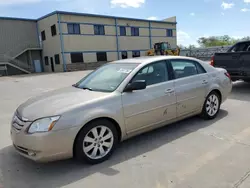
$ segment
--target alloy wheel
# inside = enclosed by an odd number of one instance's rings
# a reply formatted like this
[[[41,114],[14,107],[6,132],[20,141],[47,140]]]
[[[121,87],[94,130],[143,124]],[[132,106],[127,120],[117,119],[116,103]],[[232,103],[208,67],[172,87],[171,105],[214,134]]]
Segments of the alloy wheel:
[[[219,101],[218,97],[214,94],[213,94],[211,95],[210,95],[206,102],[206,111],[209,116],[214,116],[217,112],[219,108]]]
[[[114,136],[112,132],[108,127],[101,125],[93,128],[87,133],[83,141],[83,150],[86,155],[91,159],[99,159],[104,157],[109,153],[112,148],[114,141]]]

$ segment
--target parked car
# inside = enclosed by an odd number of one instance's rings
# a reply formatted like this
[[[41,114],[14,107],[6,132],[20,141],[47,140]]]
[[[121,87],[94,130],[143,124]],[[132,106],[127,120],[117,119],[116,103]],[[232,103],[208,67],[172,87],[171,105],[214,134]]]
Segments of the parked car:
[[[239,80],[243,80],[247,82],[250,82],[250,41],[243,41],[245,42],[241,42],[237,43],[230,48],[229,48],[227,52],[223,53],[217,53],[212,57],[211,64],[212,65],[216,67],[220,67],[226,69],[231,76],[232,80],[235,81]]]
[[[214,68],[208,64],[194,58],[171,56],[154,56],[120,60],[105,64],[72,86],[65,88],[45,93],[30,99],[18,107],[13,117],[11,129],[11,136],[15,148],[21,155],[38,162],[45,162],[74,157],[78,159],[92,164],[99,163],[109,158],[115,149],[119,142],[139,134],[183,119],[192,116],[200,114],[204,119],[212,119],[216,117],[219,111],[221,103],[225,101],[232,89],[232,85],[230,77],[226,70]]]

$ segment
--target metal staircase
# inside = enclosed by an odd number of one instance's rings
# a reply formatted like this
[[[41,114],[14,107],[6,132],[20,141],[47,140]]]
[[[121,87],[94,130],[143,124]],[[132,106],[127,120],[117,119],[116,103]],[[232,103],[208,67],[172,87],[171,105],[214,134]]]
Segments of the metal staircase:
[[[24,73],[29,74],[33,72],[33,66],[32,66],[26,62],[21,61],[17,59],[17,58],[23,54],[28,51],[37,50],[41,50],[41,48],[39,47],[34,47],[34,45],[26,44],[22,44],[20,47],[20,45],[4,54],[0,54],[0,66],[3,67],[10,66],[14,68],[19,70]],[[17,52],[19,53],[16,53]]]

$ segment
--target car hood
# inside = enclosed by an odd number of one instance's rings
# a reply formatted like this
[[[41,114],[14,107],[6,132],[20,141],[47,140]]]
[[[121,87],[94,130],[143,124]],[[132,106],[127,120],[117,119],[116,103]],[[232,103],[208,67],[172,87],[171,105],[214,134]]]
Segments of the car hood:
[[[17,112],[21,118],[26,119],[29,121],[34,121],[34,120],[39,118],[57,115],[59,115],[75,106],[77,106],[106,96],[110,94],[108,93],[91,91],[87,90],[85,90],[73,87],[66,87],[68,88],[64,88],[52,91],[46,92],[38,96],[31,98],[24,103],[19,106],[17,110]]]

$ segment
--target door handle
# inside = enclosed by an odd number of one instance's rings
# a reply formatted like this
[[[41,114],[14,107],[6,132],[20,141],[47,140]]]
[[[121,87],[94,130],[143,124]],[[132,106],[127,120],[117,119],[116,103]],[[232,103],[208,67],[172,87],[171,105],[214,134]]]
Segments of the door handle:
[[[167,94],[175,92],[174,91],[174,89],[173,89],[169,88],[171,89],[166,89],[165,92]]]
[[[207,80],[203,80],[202,83],[203,84],[208,84],[208,81]]]

